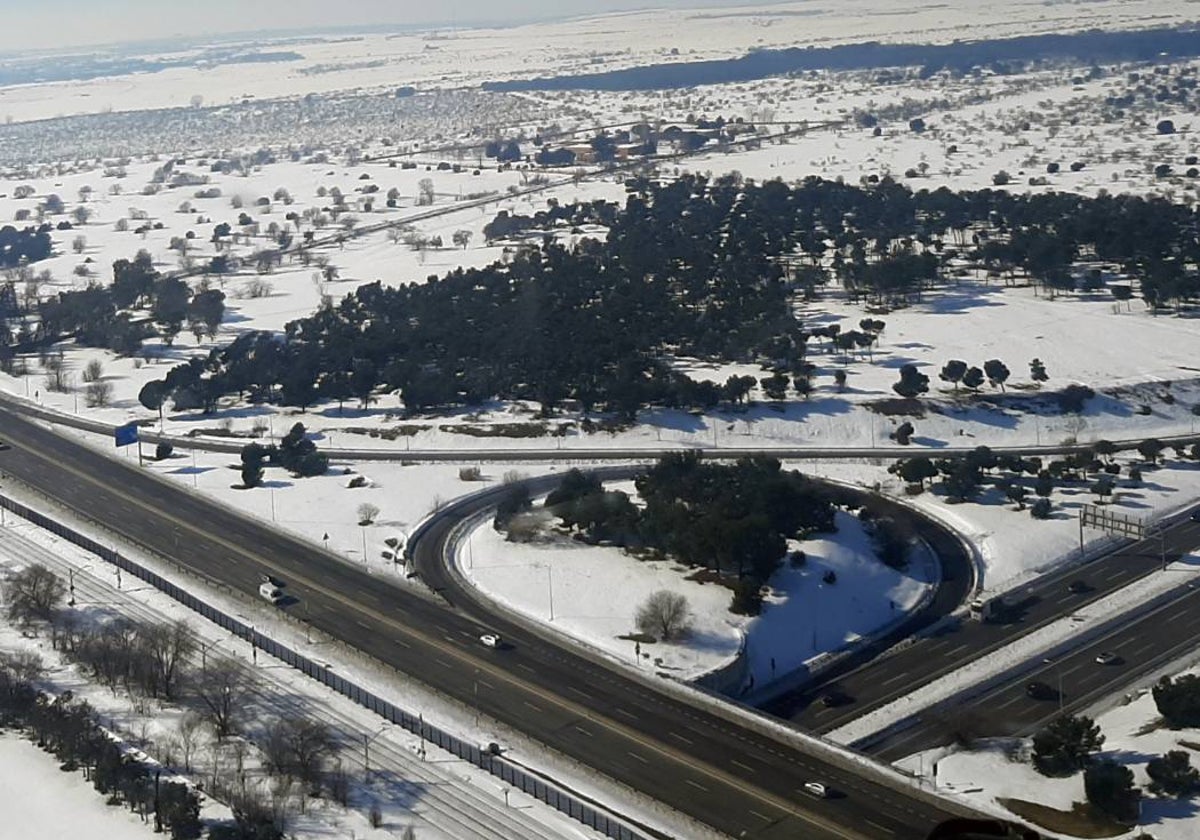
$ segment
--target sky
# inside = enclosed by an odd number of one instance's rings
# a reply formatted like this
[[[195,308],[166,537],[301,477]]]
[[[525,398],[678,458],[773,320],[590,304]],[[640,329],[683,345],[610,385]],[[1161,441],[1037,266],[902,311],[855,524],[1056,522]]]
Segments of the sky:
[[[412,0],[350,0],[338,4],[323,0],[206,0],[202,3],[175,0],[0,0],[5,25],[0,30],[0,51],[39,50],[88,45],[268,30],[285,30],[384,25],[456,25],[518,23],[536,19],[574,17],[643,8],[689,8],[750,4],[717,0],[511,0],[442,0],[432,3],[417,3]],[[754,5],[769,5],[769,0]]]

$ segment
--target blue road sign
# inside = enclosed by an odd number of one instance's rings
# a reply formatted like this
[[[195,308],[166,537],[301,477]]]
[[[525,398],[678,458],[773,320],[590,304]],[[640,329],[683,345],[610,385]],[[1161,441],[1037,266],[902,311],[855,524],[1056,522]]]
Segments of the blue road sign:
[[[138,426],[132,422],[123,426],[117,427],[114,432],[115,444],[117,447],[121,447],[136,443],[138,442]]]

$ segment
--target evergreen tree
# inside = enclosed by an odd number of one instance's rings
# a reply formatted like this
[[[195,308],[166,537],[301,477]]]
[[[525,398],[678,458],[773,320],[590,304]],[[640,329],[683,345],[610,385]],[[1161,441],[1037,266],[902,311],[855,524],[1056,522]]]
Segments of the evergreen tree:
[[[1033,737],[1033,763],[1036,770],[1045,776],[1068,776],[1087,766],[1091,760],[1092,755],[1100,750],[1105,740],[1098,727],[1091,718],[1084,716],[1066,716],[1056,719]]]

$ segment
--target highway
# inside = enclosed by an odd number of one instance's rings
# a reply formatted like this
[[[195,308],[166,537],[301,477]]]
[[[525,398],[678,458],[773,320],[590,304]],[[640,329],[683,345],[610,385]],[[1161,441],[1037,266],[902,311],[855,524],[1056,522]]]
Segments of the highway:
[[[1120,692],[1139,676],[1153,672],[1196,650],[1196,629],[1200,619],[1200,588],[1182,583],[1173,599],[1151,611],[1056,659],[1043,661],[1018,677],[952,705],[949,710],[929,714],[915,724],[873,742],[868,752],[888,761],[956,740],[980,737],[1032,734],[1062,713],[1080,712],[1110,694]],[[1049,686],[1052,696],[1037,700],[1028,695],[1025,687],[1034,680]],[[1181,529],[1190,535],[1194,543],[1200,543],[1200,525],[1188,523]],[[1095,660],[1102,652],[1116,655],[1116,661],[1104,665]]]
[[[260,574],[269,573],[286,582],[313,626],[532,737],[731,836],[773,840],[787,838],[921,838],[936,823],[960,811],[915,789],[895,790],[877,772],[845,759],[818,756],[761,733],[761,729],[650,688],[649,684],[547,642],[515,624],[476,617],[464,604],[450,610],[437,601],[376,579],[310,545],[28,421],[9,408],[0,405],[0,436],[13,447],[0,453],[0,468],[55,502],[105,526],[123,538],[243,593],[253,603]],[[841,795],[820,801],[802,793],[802,784],[819,779]],[[484,629],[500,631],[512,648],[493,652],[477,642]]]
[[[895,700],[967,663],[988,655],[1031,631],[1078,611],[1148,574],[1160,574],[1164,551],[1168,562],[1200,546],[1200,525],[1185,519],[1165,529],[1163,542],[1157,537],[1130,544],[1078,567],[1046,574],[1006,595],[1006,601],[1015,607],[1005,622],[950,621],[943,629],[850,672],[824,679],[818,684],[774,701],[768,710],[810,731],[829,732],[870,710]],[[828,708],[818,699],[836,689],[853,702]],[[952,735],[952,727],[944,720],[944,742]],[[994,717],[1000,725],[1006,720],[1004,712]],[[1070,591],[1073,583],[1082,584],[1083,591]]]

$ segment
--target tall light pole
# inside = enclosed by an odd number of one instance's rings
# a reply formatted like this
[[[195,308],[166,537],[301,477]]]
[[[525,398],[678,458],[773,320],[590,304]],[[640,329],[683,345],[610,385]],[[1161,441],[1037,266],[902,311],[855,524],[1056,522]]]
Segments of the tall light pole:
[[[202,663],[202,671],[206,670],[206,654],[207,650],[219,643],[221,639],[215,639],[200,646],[200,651]]]
[[[554,619],[553,588],[552,577],[552,567],[548,564],[542,567],[547,571],[547,575],[549,602],[549,614],[548,621],[552,623]]]
[[[364,781],[369,773],[369,745],[390,727],[390,723],[385,721],[381,726],[380,729],[373,734],[363,733],[364,753]]]

